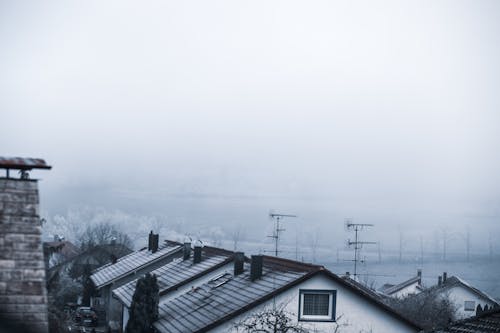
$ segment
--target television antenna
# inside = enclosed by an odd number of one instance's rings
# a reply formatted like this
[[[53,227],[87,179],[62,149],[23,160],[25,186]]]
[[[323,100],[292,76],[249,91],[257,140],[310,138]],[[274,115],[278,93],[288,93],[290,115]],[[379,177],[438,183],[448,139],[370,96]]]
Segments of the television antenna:
[[[280,232],[282,232],[286,230],[280,227],[280,222],[283,218],[287,217],[291,217],[293,218],[297,217],[296,215],[286,214],[280,214],[272,212],[269,212],[269,217],[275,221],[275,228],[273,234],[273,235],[267,237],[273,238],[275,243],[275,248],[274,253],[275,251],[275,256],[277,257],[279,252],[278,248],[279,242]]]
[[[355,239],[353,242],[349,238],[347,242],[348,247],[354,247],[354,259],[351,261],[354,261],[354,280],[357,276],[357,266],[358,262],[364,262],[364,260],[359,259],[359,251],[364,245],[373,244],[377,244],[376,242],[360,241],[359,238],[358,233],[366,227],[373,227],[373,224],[369,224],[353,223],[352,218],[345,218],[345,226],[348,231],[355,231]]]

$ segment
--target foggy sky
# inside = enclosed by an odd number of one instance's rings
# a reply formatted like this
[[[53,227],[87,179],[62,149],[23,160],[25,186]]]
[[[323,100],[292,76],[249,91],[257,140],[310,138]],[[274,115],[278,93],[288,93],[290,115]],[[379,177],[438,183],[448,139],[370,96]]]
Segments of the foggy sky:
[[[375,238],[391,238],[401,229],[411,238],[449,228],[460,235],[470,225],[477,247],[485,245],[480,238],[491,233],[499,235],[500,163],[500,61],[500,2],[492,1],[227,1],[73,1],[0,1],[0,155],[44,158],[55,168],[32,173],[41,180],[42,209],[52,214],[63,213],[73,205],[97,206],[139,215],[158,213],[184,219],[189,224],[246,225],[257,239],[269,233],[268,209],[298,214],[297,224],[321,230],[324,242],[328,237],[340,242],[347,237],[343,229],[343,217],[376,224]]]

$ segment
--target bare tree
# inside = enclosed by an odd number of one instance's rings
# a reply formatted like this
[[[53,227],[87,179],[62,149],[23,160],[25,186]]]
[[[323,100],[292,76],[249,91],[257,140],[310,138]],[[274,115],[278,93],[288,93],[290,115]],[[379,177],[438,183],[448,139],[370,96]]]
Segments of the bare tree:
[[[311,330],[306,326],[300,322],[296,322],[297,314],[289,312],[285,310],[287,304],[286,302],[278,305],[275,304],[271,307],[265,308],[261,311],[251,314],[241,321],[236,323],[233,327],[229,329],[229,332],[262,333],[303,333],[316,332],[316,329]],[[341,315],[336,318],[336,322],[331,323],[332,328],[330,332],[335,333],[339,333],[343,327],[349,326],[349,324],[342,319],[344,315]]]
[[[403,245],[404,238],[403,240],[403,233],[400,226],[398,227],[399,231],[398,233],[399,235],[399,263],[403,262],[402,261]]]
[[[236,324],[233,331],[240,332],[257,333],[255,332],[289,333],[305,333],[309,332],[301,323],[297,323],[294,319],[295,315],[286,311],[285,310],[283,305],[278,307],[268,308],[256,313],[252,314],[244,319],[244,320]]]
[[[242,229],[241,225],[237,225],[233,231],[231,235],[233,243],[233,249],[234,251],[238,250],[238,245],[240,241],[244,238],[245,234],[244,230]]]
[[[445,326],[455,319],[457,308],[447,295],[443,296],[435,293],[425,291],[417,295],[411,295],[401,299],[397,298],[390,298],[386,299],[386,303],[404,316],[419,324],[426,330]]]
[[[84,250],[87,250],[99,245],[113,244],[122,245],[128,248],[133,248],[133,243],[129,236],[119,231],[115,225],[104,222],[91,226],[87,227],[78,237],[80,247]]]
[[[310,235],[310,237],[309,242],[311,250],[312,256],[312,261],[313,263],[316,262],[317,249],[319,245],[319,233],[317,229]]]

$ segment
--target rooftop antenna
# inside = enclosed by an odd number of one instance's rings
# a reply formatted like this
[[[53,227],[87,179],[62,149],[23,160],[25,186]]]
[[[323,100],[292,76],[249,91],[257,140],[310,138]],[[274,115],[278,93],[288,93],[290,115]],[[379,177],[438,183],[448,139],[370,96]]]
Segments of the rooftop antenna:
[[[286,230],[282,228],[280,228],[280,221],[285,217],[294,217],[292,218],[298,217],[295,215],[274,213],[272,210],[269,214],[269,217],[275,221],[275,228],[273,234],[273,235],[267,237],[273,238],[275,242],[275,256],[277,257],[279,252],[278,248],[280,231],[281,232]]]
[[[371,227],[375,225],[371,224],[367,224],[353,223],[352,218],[345,218],[345,226],[348,231],[355,231],[355,239],[353,242],[349,238],[347,244],[350,247],[354,246],[354,259],[351,261],[354,261],[354,280],[357,276],[357,263],[364,261],[359,259],[359,250],[366,244],[378,244],[375,242],[360,241],[358,237],[358,233],[366,227]]]

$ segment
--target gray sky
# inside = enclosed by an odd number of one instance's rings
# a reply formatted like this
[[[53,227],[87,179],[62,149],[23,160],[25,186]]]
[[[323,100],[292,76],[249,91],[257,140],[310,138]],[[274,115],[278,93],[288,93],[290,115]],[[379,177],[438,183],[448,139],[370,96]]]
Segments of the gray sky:
[[[471,225],[477,242],[492,230],[499,234],[500,164],[500,94],[500,1],[236,1],[0,1],[0,133],[1,155],[43,157],[55,167],[49,172],[36,172],[42,179],[42,206],[51,213],[63,212],[71,205],[92,205],[139,214],[160,213],[185,219],[189,223],[211,223],[226,226],[239,223],[268,228],[267,212],[272,208],[300,215],[300,224],[318,228],[336,239],[344,239],[343,218],[349,216],[360,222],[376,222],[378,235],[393,235],[398,224],[408,235],[427,234],[448,226],[459,232]]]

